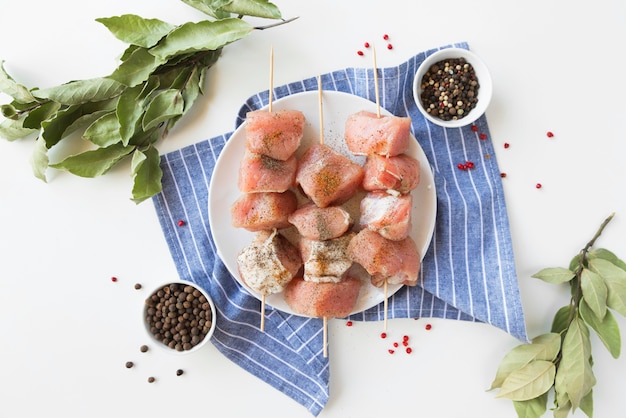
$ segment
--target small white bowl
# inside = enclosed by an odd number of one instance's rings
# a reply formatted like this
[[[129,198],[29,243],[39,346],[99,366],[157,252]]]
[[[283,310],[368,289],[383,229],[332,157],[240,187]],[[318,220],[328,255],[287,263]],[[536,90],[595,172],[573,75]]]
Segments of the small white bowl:
[[[146,332],[152,343],[171,353],[180,354],[188,354],[199,350],[209,341],[213,334],[216,326],[216,309],[213,301],[206,291],[194,283],[183,280],[175,280],[166,282],[156,287],[145,300],[142,312],[142,319]],[[158,295],[159,290],[169,291],[164,288],[175,290],[171,286],[175,286],[179,290],[189,286],[200,293],[189,293],[193,299],[202,298],[199,303],[204,303],[204,298],[208,304],[211,320],[211,325],[203,338],[195,343],[191,343],[191,347],[187,348],[180,347],[174,348],[167,345],[167,341],[163,341],[163,338],[158,338],[151,329],[152,328],[149,317],[152,316],[149,312],[150,306],[154,307],[157,302],[151,303],[153,296]],[[187,330],[182,332],[192,338],[190,327],[183,327]],[[180,303],[185,303],[181,299]]]
[[[468,50],[461,48],[447,48],[438,51],[428,56],[418,68],[414,78],[413,87],[414,99],[419,110],[427,120],[439,126],[453,128],[465,126],[475,122],[478,118],[484,114],[491,100],[493,87],[491,77],[487,67],[481,59],[475,54]],[[421,99],[421,94],[423,90],[421,86],[423,77],[432,65],[443,60],[456,58],[464,58],[466,62],[472,65],[478,81],[479,85],[477,97],[478,100],[475,106],[461,118],[446,121],[430,114],[426,110]]]

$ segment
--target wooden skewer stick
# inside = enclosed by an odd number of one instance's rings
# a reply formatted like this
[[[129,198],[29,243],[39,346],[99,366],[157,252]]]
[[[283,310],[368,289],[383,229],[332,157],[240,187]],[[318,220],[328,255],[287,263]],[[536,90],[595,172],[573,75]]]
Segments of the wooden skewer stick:
[[[321,76],[318,76],[318,92],[319,110],[320,132],[319,141],[320,139],[320,144],[324,145],[324,129],[323,110],[322,81]],[[327,352],[328,339],[327,332],[327,318],[325,315],[323,318],[323,355],[325,359],[328,355]]]
[[[274,52],[273,47],[272,45],[270,52],[270,63],[269,84],[269,106],[268,108],[269,112],[272,112],[273,92],[273,86],[274,64]]]
[[[260,328],[261,332],[264,332],[265,324],[265,294],[263,294],[261,300],[261,317]]]
[[[273,94],[273,89],[274,57],[273,45],[270,50],[270,60],[269,83],[269,104],[268,108],[269,112],[272,112]],[[260,330],[264,333],[265,323],[265,300],[266,296],[264,293],[261,298],[261,307],[260,311],[261,315]]]
[[[373,72],[374,76],[375,94],[377,110],[377,117],[380,118],[381,116],[380,100],[379,89],[378,76],[377,72],[376,51],[375,47],[373,47]]]
[[[376,50],[373,46],[373,65],[374,79],[377,113],[377,117],[381,119],[381,114],[380,99],[378,78],[377,69],[376,54]],[[386,278],[384,281],[384,330],[387,330],[388,316],[388,282]]]

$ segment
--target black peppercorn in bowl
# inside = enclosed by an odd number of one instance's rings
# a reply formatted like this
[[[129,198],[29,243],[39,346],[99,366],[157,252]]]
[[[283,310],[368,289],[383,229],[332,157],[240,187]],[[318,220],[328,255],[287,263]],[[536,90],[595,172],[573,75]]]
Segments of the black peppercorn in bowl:
[[[185,354],[197,351],[209,341],[215,329],[216,323],[216,309],[213,301],[206,291],[194,283],[183,280],[176,280],[160,285],[146,298],[143,309],[143,322],[148,335],[154,344],[170,352]]]
[[[488,69],[484,63],[477,55],[470,51],[462,48],[444,48],[428,56],[418,68],[413,83],[413,89],[414,99],[419,110],[428,121],[440,126],[454,128],[468,125],[474,122],[484,114],[491,100],[492,92],[492,81]]]

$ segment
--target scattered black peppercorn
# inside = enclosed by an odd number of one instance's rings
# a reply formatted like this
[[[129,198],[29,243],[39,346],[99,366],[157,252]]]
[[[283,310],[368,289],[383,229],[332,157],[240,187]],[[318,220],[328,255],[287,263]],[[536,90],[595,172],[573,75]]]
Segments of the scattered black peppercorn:
[[[209,331],[213,320],[210,305],[208,301],[201,291],[190,285],[178,283],[172,283],[159,288],[146,300],[145,319],[151,332],[155,338],[174,350],[181,351],[190,350],[202,341]]]
[[[140,283],[136,283],[134,286],[134,288],[138,290],[142,288],[142,285]]]
[[[421,87],[422,91],[420,98],[425,109],[431,116],[447,121],[460,119],[466,116],[476,105],[478,101],[478,92],[480,85],[473,67],[463,58],[453,58],[439,61],[430,67],[421,80]]]
[[[140,347],[140,351],[144,353],[148,351],[148,347],[147,345],[143,345]]]
[[[135,364],[131,361],[129,361],[125,363],[125,367],[128,368],[132,368],[134,365]]]
[[[176,375],[179,376],[183,375],[184,371],[182,369],[179,369],[176,371]]]
[[[156,379],[155,378],[151,376],[151,377],[148,378],[148,383],[152,383],[156,381]]]

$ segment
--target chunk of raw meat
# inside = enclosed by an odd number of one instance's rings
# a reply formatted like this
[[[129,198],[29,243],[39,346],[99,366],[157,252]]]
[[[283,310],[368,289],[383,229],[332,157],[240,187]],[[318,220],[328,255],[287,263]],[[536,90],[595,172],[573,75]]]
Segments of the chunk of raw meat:
[[[392,157],[388,157],[376,154],[371,154],[367,156],[364,166],[364,173],[363,188],[368,191],[379,190],[395,190],[401,193],[408,193],[418,187],[420,179],[420,164],[418,160],[406,154],[402,154]]]
[[[299,208],[289,216],[288,220],[295,226],[302,237],[311,240],[317,240],[321,241],[336,238],[342,235],[349,229],[353,222],[351,216],[345,209],[340,206],[329,206],[322,209],[313,203],[308,203]]]
[[[271,231],[260,231],[250,245],[244,248],[238,253],[237,262],[240,276],[246,285],[263,295],[267,295],[281,292],[287,284],[299,271],[302,265],[299,250],[275,229]]]
[[[409,235],[411,227],[412,194],[400,194],[396,192],[390,193],[386,191],[373,191],[368,193],[361,201],[360,206],[360,213],[359,226],[376,232],[387,239],[396,241],[404,239]]]
[[[309,148],[300,159],[296,175],[296,184],[300,185],[303,191],[317,206],[322,207],[344,203],[348,200],[360,189],[364,174],[362,167],[345,156],[338,153],[327,145],[315,143]]]
[[[348,245],[356,233],[351,232],[339,237],[331,240],[321,241],[301,239],[299,244],[301,255],[304,265],[304,279],[308,281],[323,282],[339,282],[343,276],[350,268],[354,264],[348,253]]]
[[[379,117],[376,113],[365,111],[361,111],[348,116],[346,121],[344,134],[346,143],[350,151],[356,155],[361,155],[378,154],[388,156],[395,156],[406,152],[409,146],[411,120],[409,117],[383,116]]]
[[[272,158],[284,161],[291,157],[299,147],[303,134],[303,130],[305,122],[305,116],[301,111],[295,110],[281,110],[270,112],[266,110],[256,110],[247,113],[245,130],[246,132],[246,146],[249,151],[254,153],[266,155]]]
[[[337,283],[325,282],[321,283],[306,281],[300,277],[296,277],[289,282],[285,289],[284,295],[285,301],[295,312],[305,316],[321,318],[343,318],[350,315],[358,300],[359,293],[363,282],[359,279],[348,276]]]
[[[288,220],[289,215],[297,209],[297,197],[293,191],[289,190],[282,193],[269,192],[259,193],[248,193],[244,194],[237,199],[231,207],[232,225],[237,228],[243,228],[253,232],[275,228],[279,229],[291,226]]]
[[[349,254],[354,262],[358,263],[370,274],[372,284],[377,287],[381,287],[386,280],[388,284],[402,284],[413,286],[417,284],[418,276],[421,265],[421,259],[415,243],[410,236],[400,241],[392,241],[371,230],[365,229],[359,232],[351,241],[348,248]]]
[[[284,192],[294,185],[296,172],[298,163],[295,155],[284,161],[274,159],[265,155],[252,153],[246,150],[240,164],[238,183],[239,190],[244,193],[265,192]]]

